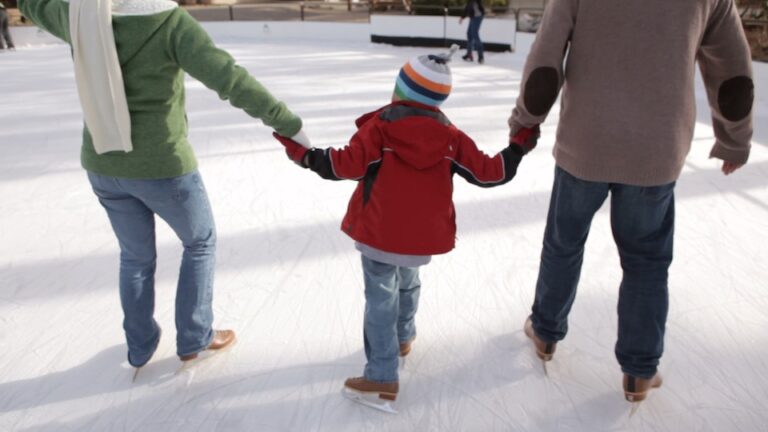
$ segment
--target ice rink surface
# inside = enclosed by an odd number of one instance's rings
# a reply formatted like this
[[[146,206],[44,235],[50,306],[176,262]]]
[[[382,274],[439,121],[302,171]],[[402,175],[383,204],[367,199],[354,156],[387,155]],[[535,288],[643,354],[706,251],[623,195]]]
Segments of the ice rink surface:
[[[718,162],[707,158],[713,139],[705,95],[697,84],[698,122],[693,146],[677,188],[677,226],[665,354],[659,367],[666,381],[632,416],[621,392],[621,373],[613,354],[616,332],[616,302],[621,273],[605,206],[596,217],[587,246],[579,293],[570,318],[570,334],[560,345],[546,377],[521,329],[532,301],[554,166],[551,153],[558,116],[557,107],[544,125],[539,147],[523,161],[517,177],[506,186],[484,191],[455,178],[458,231],[457,248],[423,268],[417,341],[401,372],[398,415],[385,414],[354,404],[339,395],[345,377],[361,375],[364,360],[362,334],[363,293],[360,257],[339,227],[354,182],[327,182],[289,162],[268,128],[222,101],[196,81],[187,81],[190,134],[213,206],[219,235],[214,303],[216,327],[236,329],[240,342],[230,351],[177,375],[173,302],[181,248],[168,226],[158,223],[157,319],[165,331],[157,354],[133,384],[126,360],[117,285],[118,250],[115,238],[79,164],[81,118],[68,46],[49,44],[0,55],[0,356],[0,431],[485,431],[765,431],[768,420],[768,87],[768,65],[756,63],[755,138],[749,165],[729,177],[721,175]],[[399,67],[411,56],[435,50],[355,43],[219,41],[239,62],[305,120],[305,128],[316,146],[343,146],[353,133],[355,118],[388,102]],[[448,117],[490,154],[507,144],[507,119],[515,100],[530,36],[520,35],[517,53],[488,53],[486,66],[453,62],[454,91],[443,107]]]

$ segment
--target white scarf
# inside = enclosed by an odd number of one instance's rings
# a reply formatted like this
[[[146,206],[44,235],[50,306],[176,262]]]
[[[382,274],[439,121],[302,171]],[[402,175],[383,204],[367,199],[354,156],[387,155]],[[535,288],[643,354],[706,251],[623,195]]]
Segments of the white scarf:
[[[69,10],[70,28],[70,37],[73,49],[75,76],[85,122],[92,137],[96,153],[101,154],[113,151],[129,152],[133,150],[131,139],[131,125],[121,68],[118,59],[112,26],[112,0],[70,0]]]

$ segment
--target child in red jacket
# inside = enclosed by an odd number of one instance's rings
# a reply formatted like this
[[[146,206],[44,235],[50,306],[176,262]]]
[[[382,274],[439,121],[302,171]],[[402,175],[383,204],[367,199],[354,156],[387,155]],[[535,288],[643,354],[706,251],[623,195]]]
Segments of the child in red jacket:
[[[535,146],[539,130],[523,129],[514,136],[506,148],[491,158],[479,150],[471,139],[451,123],[438,107],[449,95],[451,88],[451,74],[447,63],[455,49],[447,54],[415,57],[402,67],[396,82],[392,103],[356,119],[358,130],[344,149],[307,149],[287,138],[275,134],[293,161],[329,180],[356,180],[358,185],[351,198],[340,228],[353,239],[362,256],[366,302],[364,324],[364,338],[367,361],[363,376],[346,380],[345,387],[356,394],[373,393],[385,400],[395,400],[398,392],[398,356],[408,355],[416,334],[414,320],[420,291],[419,266],[427,264],[433,254],[442,254],[453,250],[456,232],[452,181],[453,173],[482,188],[501,185],[512,179],[523,156]]]

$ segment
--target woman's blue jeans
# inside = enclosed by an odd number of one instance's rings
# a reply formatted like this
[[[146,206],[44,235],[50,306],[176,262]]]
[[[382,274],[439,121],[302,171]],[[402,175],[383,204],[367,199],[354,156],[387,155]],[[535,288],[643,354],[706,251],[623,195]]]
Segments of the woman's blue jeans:
[[[105,176],[92,173],[87,174],[101,205],[105,208],[120,247],[120,266],[119,283],[121,304],[124,314],[123,324],[127,341],[129,363],[139,367],[151,358],[159,342],[160,329],[153,316],[155,301],[154,278],[156,266],[155,215],[167,222],[183,244],[183,253],[176,295],[175,320],[177,332],[177,352],[180,356],[201,351],[209,345],[213,336],[212,292],[215,260],[216,234],[212,212],[201,176],[197,171],[178,177],[163,179],[130,179]]]

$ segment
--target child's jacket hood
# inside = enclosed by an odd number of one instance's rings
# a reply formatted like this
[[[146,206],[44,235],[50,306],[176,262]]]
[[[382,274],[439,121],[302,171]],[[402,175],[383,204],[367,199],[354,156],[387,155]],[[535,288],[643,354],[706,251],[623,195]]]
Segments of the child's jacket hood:
[[[494,156],[489,156],[482,152],[471,139],[450,123],[438,109],[417,103],[399,101],[358,118],[356,123],[359,129],[343,149],[313,149],[309,161],[309,167],[324,178],[334,180],[356,180],[358,184],[351,198],[341,229],[356,241],[381,251],[410,255],[429,255],[446,253],[455,247],[456,224],[453,202],[453,175],[457,174],[472,184],[483,187],[491,187],[506,183],[514,176],[522,155],[517,146],[509,146]]]
[[[438,109],[431,106],[409,101],[398,101],[375,112],[364,115],[357,120],[356,124],[360,127],[369,120],[376,116],[381,120],[380,128],[386,147],[382,150],[394,152],[402,161],[416,169],[421,170],[433,167],[454,152],[451,143],[455,134],[454,129],[445,115]]]

